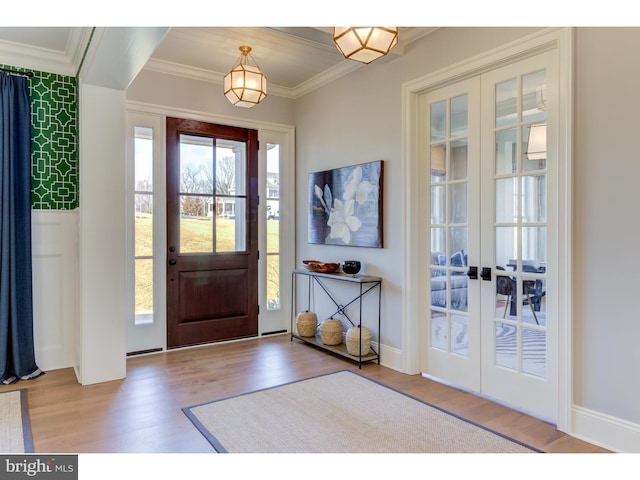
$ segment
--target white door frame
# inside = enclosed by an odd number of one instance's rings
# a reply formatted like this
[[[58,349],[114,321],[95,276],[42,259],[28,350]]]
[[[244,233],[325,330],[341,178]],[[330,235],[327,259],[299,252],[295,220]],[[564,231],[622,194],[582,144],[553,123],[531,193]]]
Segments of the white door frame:
[[[404,187],[403,210],[406,214],[403,221],[404,241],[403,266],[403,340],[402,367],[404,372],[415,374],[420,373],[419,362],[420,315],[419,268],[415,259],[420,257],[419,244],[420,209],[418,200],[419,178],[415,173],[419,171],[420,147],[418,127],[419,96],[426,91],[482,73],[503,64],[553,48],[558,50],[559,93],[558,144],[558,208],[557,225],[559,242],[558,249],[558,372],[557,397],[558,409],[557,428],[564,432],[571,432],[572,378],[572,291],[571,287],[572,263],[571,255],[572,235],[572,180],[573,44],[573,28],[556,28],[544,30],[444,69],[404,84],[402,89],[403,133],[403,173]]]

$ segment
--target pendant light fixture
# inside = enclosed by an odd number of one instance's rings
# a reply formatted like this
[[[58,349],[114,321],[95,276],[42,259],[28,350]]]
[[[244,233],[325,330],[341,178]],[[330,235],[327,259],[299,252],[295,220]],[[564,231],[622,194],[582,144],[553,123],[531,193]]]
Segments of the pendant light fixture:
[[[534,124],[529,127],[529,132],[525,154],[526,158],[529,160],[544,160],[547,156],[547,145],[546,124]]]
[[[250,108],[259,103],[267,96],[267,79],[251,55],[250,56],[251,47],[247,46],[239,47],[241,54],[238,60],[238,64],[224,77],[224,95],[234,106]]]
[[[359,61],[363,63],[368,64],[377,59],[387,54],[397,43],[398,27],[334,27],[334,41],[338,49],[345,58]]]

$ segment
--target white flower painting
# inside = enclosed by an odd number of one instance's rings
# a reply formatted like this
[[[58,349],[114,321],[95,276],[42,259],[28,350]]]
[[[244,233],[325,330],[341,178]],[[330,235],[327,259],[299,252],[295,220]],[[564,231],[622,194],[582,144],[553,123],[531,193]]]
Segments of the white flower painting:
[[[379,161],[309,174],[310,209],[309,230],[309,242],[327,244],[373,247],[382,248],[382,193],[383,161]]]

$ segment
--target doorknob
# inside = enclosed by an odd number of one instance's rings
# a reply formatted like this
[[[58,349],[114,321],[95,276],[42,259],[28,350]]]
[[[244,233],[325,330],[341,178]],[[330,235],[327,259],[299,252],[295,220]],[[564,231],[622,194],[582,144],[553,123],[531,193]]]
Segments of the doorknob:
[[[174,266],[172,265],[176,265],[176,263],[177,263],[175,259],[170,259],[168,263],[170,264],[168,265]]]
[[[478,277],[478,267],[476,266],[470,266],[468,271],[467,272],[467,276],[471,279],[477,279]]]
[[[483,267],[480,275],[483,280],[487,281],[491,281],[491,268],[489,267]]]

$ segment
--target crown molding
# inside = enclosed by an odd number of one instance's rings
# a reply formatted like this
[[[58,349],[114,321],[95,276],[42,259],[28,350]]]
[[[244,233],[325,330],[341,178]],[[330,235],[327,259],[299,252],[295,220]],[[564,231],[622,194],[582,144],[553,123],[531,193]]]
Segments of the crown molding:
[[[80,66],[87,45],[91,36],[91,27],[78,27],[72,29],[64,51],[24,45],[0,39],[0,63],[17,67],[75,77]]]

